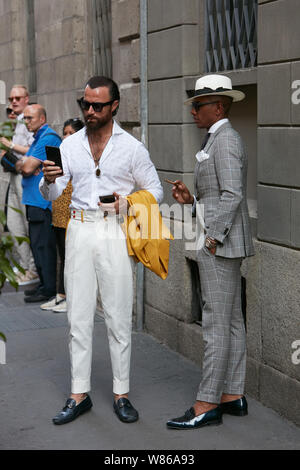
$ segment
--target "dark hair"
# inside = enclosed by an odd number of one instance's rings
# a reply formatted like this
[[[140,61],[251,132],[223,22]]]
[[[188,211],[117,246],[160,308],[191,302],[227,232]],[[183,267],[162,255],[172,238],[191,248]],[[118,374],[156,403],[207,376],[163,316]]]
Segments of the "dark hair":
[[[74,131],[76,132],[83,128],[84,127],[84,123],[78,118],[72,118],[65,121],[63,127],[63,131],[67,126],[71,126]]]
[[[118,85],[111,78],[103,76],[95,76],[91,78],[90,78],[86,84],[86,88],[88,86],[92,89],[94,89],[100,87],[108,87],[110,93],[111,99],[111,100],[115,100],[120,101],[120,95]],[[116,110],[112,113],[114,117],[117,113],[119,106],[118,106]]]

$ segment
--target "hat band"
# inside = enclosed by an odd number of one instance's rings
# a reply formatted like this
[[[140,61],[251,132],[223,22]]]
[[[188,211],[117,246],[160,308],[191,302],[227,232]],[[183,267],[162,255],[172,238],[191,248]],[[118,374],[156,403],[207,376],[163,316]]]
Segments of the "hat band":
[[[206,87],[199,90],[195,90],[194,95],[195,96],[199,96],[203,94],[218,92],[232,91],[232,89],[231,89],[220,87],[216,89],[208,88],[210,87]]]

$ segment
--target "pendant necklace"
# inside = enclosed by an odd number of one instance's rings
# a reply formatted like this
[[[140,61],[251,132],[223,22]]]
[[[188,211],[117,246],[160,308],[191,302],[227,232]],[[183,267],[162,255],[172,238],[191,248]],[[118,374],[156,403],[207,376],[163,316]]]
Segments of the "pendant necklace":
[[[101,175],[101,171],[99,167],[99,163],[101,156],[97,159],[96,157],[95,159],[95,154],[93,144],[91,140],[90,144],[92,152],[93,159],[95,163],[97,166],[95,173],[97,178],[99,178]]]

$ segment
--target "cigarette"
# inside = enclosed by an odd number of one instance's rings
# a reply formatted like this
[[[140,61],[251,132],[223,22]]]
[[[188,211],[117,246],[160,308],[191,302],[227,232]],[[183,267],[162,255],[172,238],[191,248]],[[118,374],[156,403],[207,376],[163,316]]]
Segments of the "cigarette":
[[[179,184],[166,178],[163,180],[168,183],[174,185],[176,185]]]

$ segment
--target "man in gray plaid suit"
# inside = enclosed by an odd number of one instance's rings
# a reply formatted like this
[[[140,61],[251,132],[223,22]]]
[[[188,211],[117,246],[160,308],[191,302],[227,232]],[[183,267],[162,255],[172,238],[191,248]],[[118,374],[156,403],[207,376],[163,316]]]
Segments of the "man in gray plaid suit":
[[[198,253],[198,262],[203,303],[202,322],[204,345],[203,371],[196,402],[183,416],[167,421],[167,427],[177,429],[188,429],[201,427],[205,425],[222,423],[222,413],[242,416],[247,414],[247,401],[243,394],[246,368],[246,335],[241,306],[241,280],[240,267],[242,259],[254,254],[246,196],[247,166],[247,158],[241,138],[231,125],[227,117],[232,103],[241,100],[245,97],[244,93],[232,89],[231,79],[222,75],[212,74],[197,79],[194,95],[185,102],[192,105],[192,114],[198,128],[206,128],[208,132],[201,149],[196,156],[197,161],[195,169],[195,196],[191,195],[187,187],[179,179],[173,186],[173,196],[178,202],[195,206],[197,201],[204,206],[205,231],[206,235],[204,246]]]

